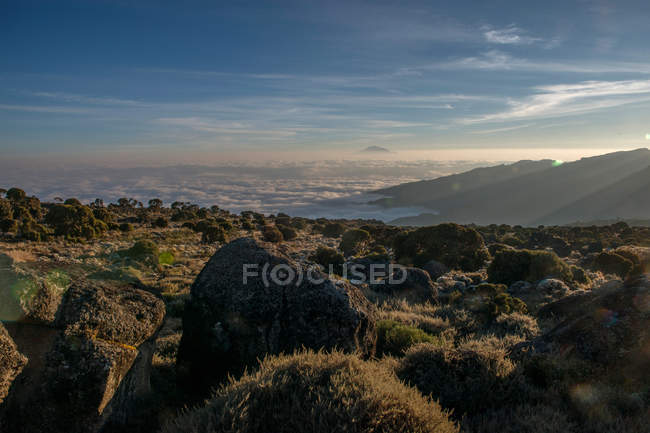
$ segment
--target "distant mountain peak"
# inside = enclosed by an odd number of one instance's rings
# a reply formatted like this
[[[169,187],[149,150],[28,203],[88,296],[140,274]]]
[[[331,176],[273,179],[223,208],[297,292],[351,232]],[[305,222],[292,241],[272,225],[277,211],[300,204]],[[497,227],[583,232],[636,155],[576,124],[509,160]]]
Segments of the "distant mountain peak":
[[[391,153],[391,151],[383,147],[373,145],[366,148],[361,151],[364,153]]]

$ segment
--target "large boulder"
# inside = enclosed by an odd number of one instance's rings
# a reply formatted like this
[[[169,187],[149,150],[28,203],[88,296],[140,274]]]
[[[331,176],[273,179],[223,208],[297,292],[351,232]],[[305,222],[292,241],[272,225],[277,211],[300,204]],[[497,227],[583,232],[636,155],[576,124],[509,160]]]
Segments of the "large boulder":
[[[371,282],[370,288],[375,291],[389,294],[393,296],[402,297],[423,302],[428,301],[436,301],[438,296],[438,287],[431,279],[429,275],[425,270],[417,268],[397,266],[389,277],[380,281]]]
[[[544,311],[546,316],[554,313],[566,317],[559,325],[529,344],[536,353],[553,353],[557,352],[610,368],[617,366],[624,367],[626,371],[650,367],[650,355],[647,349],[650,345],[650,279],[647,275],[628,283],[619,289],[609,290],[600,295],[585,295],[572,297],[547,306]]]
[[[74,433],[99,432],[108,424],[119,425],[125,424],[139,400],[150,391],[149,377],[156,333],[162,324],[165,314],[164,303],[156,295],[129,285],[118,285],[80,280],[72,284],[56,307],[56,321],[47,324],[21,321],[6,324],[19,349],[29,358],[29,362],[14,384],[5,402],[4,419],[0,421],[1,431],[24,432],[42,431]]]
[[[375,309],[357,288],[345,282],[335,282],[319,271],[303,274],[304,270],[274,246],[259,243],[251,238],[241,238],[228,244],[215,253],[198,276],[191,289],[191,297],[186,306],[183,320],[184,330],[178,354],[178,372],[181,383],[189,386],[198,395],[225,378],[227,374],[239,375],[247,367],[255,366],[258,359],[267,354],[290,353],[299,348],[328,349],[338,348],[350,352],[373,354],[375,343]]]
[[[28,361],[18,350],[13,340],[10,336],[0,321],[0,405],[8,393],[13,381],[21,372]]]

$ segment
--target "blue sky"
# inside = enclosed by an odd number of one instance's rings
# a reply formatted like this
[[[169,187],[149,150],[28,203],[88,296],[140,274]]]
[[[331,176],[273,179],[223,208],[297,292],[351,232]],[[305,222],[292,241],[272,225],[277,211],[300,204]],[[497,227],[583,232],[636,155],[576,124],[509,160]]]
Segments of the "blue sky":
[[[23,1],[1,2],[0,18],[0,150],[8,156],[135,151],[196,153],[320,151],[340,155],[374,144],[396,151],[481,148],[639,148],[650,144],[650,4],[646,1],[606,1],[596,0],[529,2],[500,0],[487,2],[381,1],[121,1]]]

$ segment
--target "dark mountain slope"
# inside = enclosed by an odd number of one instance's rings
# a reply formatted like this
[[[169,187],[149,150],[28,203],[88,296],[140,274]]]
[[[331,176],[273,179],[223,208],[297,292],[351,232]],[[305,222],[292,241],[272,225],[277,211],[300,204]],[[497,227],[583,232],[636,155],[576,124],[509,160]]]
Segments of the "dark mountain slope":
[[[618,218],[648,218],[650,214],[650,166],[633,174],[620,181],[613,184],[575,202],[539,219],[537,223],[547,225],[581,221],[617,219]]]
[[[385,205],[389,207],[419,205],[446,197],[510,179],[523,175],[547,169],[552,166],[552,160],[532,161],[524,160],[513,164],[477,168],[466,172],[442,177],[435,179],[406,183],[376,191],[377,194],[389,196],[376,201],[375,203]]]
[[[635,151],[619,152],[588,158],[554,167],[536,171],[444,197],[427,197],[418,200],[417,204],[434,210],[440,214],[434,220],[482,224],[499,223],[531,225],[538,222],[546,215],[550,215],[584,198],[591,196],[639,171],[645,170],[650,164],[650,149],[640,149]],[[637,212],[641,209],[634,209],[634,204],[617,201],[614,207]],[[568,220],[557,218],[554,222],[565,223],[575,221],[575,217]],[[635,217],[641,216],[635,213]]]

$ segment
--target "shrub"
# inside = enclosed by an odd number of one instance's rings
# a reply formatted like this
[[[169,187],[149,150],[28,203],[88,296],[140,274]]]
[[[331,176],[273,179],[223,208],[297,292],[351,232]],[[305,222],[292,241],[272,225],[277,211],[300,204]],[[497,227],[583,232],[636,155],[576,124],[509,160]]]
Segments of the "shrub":
[[[591,285],[592,281],[584,269],[575,265],[570,265],[570,269],[573,281],[579,284],[584,285]]]
[[[271,242],[275,243],[282,242],[284,238],[282,234],[277,227],[273,226],[265,226],[262,230],[263,239],[267,242]]]
[[[381,320],[377,322],[377,354],[402,356],[407,349],[416,344],[421,343],[433,343],[437,341],[436,338],[428,334],[419,328],[406,325],[393,320]]]
[[[134,230],[134,228],[132,224],[128,223],[121,223],[119,226],[119,230],[123,232],[130,232]]]
[[[254,228],[253,224],[249,221],[248,220],[244,220],[241,224],[241,228],[244,230],[250,231],[254,229]]]
[[[291,222],[291,226],[297,230],[303,230],[306,228],[307,224],[305,220],[301,218],[293,218]]]
[[[222,243],[227,242],[228,238],[226,231],[219,225],[214,224],[202,228],[202,243],[211,243],[220,242]]]
[[[371,237],[367,231],[359,229],[352,229],[345,232],[342,237],[339,248],[342,250],[345,256],[364,254],[367,252],[368,247]]]
[[[278,229],[281,233],[283,237],[283,239],[288,241],[291,240],[295,239],[297,237],[297,233],[295,229],[291,227],[282,225],[277,227],[279,228]]]
[[[4,219],[0,220],[0,231],[4,232],[5,233],[13,232],[15,233],[18,229],[18,225],[19,227],[18,221],[11,219],[5,218],[7,219]]]
[[[455,224],[450,223],[428,227],[424,227],[395,237],[394,245],[396,259],[403,264],[412,263],[420,267],[424,265],[432,259],[442,263],[451,269],[459,269],[465,271],[475,271],[481,268],[489,257],[488,251],[480,234],[474,229]]]
[[[164,217],[161,216],[157,218],[152,222],[153,227],[161,228],[165,228],[169,226],[169,224],[168,220]]]
[[[323,236],[332,238],[336,238],[340,236],[345,232],[346,228],[342,223],[338,222],[332,222],[324,225],[322,232]]]
[[[83,238],[90,239],[98,235],[107,230],[106,224],[96,219],[91,208],[87,206],[83,206],[58,204],[51,207],[45,218],[45,223],[53,227],[55,235],[73,239],[76,238]]]
[[[6,198],[14,202],[19,202],[23,201],[26,197],[26,192],[21,189],[13,187],[9,189],[6,193]]]
[[[516,250],[503,250],[496,254],[492,262],[488,268],[488,282],[501,283],[509,285],[517,281],[524,281],[535,282],[547,278],[557,278],[571,283],[572,275],[569,266],[560,259],[555,253],[548,251]]]
[[[96,219],[102,221],[107,224],[114,222],[114,216],[108,209],[101,207],[99,208],[93,208],[93,214]]]
[[[614,252],[602,252],[594,259],[594,268],[606,274],[612,274],[617,275],[624,279],[628,276],[634,267],[634,263],[630,260]]]
[[[510,314],[502,314],[496,317],[493,326],[489,329],[501,338],[509,335],[514,335],[519,336],[525,339],[530,339],[539,335],[540,329],[536,319],[529,315],[518,312],[514,312]]]
[[[269,357],[262,361],[258,371],[246,374],[237,381],[232,380],[216,392],[206,406],[186,413],[165,427],[162,433],[199,432],[209,433],[224,432],[250,433],[267,432],[285,433],[308,431],[314,433],[349,432],[394,432],[445,433],[458,432],[458,427],[449,420],[448,413],[442,410],[437,403],[401,383],[390,370],[375,362],[363,362],[353,355],[345,355],[340,352],[329,354],[323,353],[303,352],[287,356]]]
[[[13,214],[13,208],[11,202],[8,200],[0,198],[0,220],[9,219],[13,219],[14,215]]]
[[[150,256],[158,256],[158,247],[153,241],[146,239],[136,241],[130,249],[126,250],[125,255],[130,257],[135,258]]]
[[[424,395],[429,395],[438,400],[443,407],[454,410],[453,415],[459,420],[465,413],[472,415],[491,408],[500,406],[513,396],[513,390],[509,382],[509,375],[513,373],[515,366],[506,356],[506,351],[482,343],[467,344],[458,348],[441,347],[426,343],[411,347],[406,353],[396,370],[398,377],[410,384],[415,385]]]
[[[342,269],[345,259],[343,255],[334,249],[325,247],[320,245],[313,254],[309,256],[309,260],[323,266],[328,272],[331,266],[333,272],[337,274],[342,274]]]

